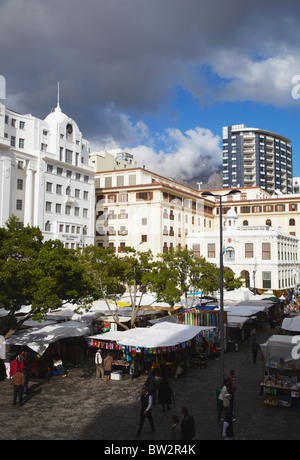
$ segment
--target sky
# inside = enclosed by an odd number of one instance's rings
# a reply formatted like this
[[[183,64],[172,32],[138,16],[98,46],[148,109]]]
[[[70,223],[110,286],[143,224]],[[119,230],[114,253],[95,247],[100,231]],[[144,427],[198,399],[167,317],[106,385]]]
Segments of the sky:
[[[300,178],[300,0],[294,0],[175,0],[15,0],[0,0],[0,75],[4,76],[6,84],[6,107],[22,114],[30,113],[43,120],[56,106],[58,81],[60,90],[60,105],[63,112],[76,121],[85,139],[89,140],[92,151],[120,148],[135,155],[150,170],[167,177],[184,181],[205,180],[222,166],[222,126],[243,123],[247,126],[269,130],[287,137],[293,142],[293,175]]]

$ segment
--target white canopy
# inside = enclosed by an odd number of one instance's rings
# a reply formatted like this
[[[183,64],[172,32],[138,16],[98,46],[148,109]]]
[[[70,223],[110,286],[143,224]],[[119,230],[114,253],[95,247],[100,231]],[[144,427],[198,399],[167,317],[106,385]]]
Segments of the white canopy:
[[[297,317],[289,318],[285,318],[282,323],[282,329],[290,331],[299,332],[300,330],[300,316],[295,316]]]
[[[299,360],[293,358],[293,354],[297,354],[294,347],[297,347],[297,336],[274,335],[269,338],[267,342],[263,344],[260,344],[261,350],[263,354],[265,360],[270,361],[279,362],[281,358],[284,358],[285,363],[294,362]],[[292,353],[294,349],[295,353]]]
[[[249,317],[245,316],[237,316],[231,315],[227,317],[227,327],[236,328],[242,328],[247,321],[249,320]]]
[[[31,328],[28,330],[17,333],[6,340],[6,344],[11,344],[24,346],[26,345],[38,353],[43,354],[50,344],[63,338],[72,337],[78,337],[90,334],[90,328],[83,323],[72,321],[67,321],[67,322],[45,326],[40,328]]]
[[[171,322],[162,322],[147,328],[136,328],[121,332],[117,331],[113,331],[95,336],[91,337],[92,339],[101,340],[110,340],[115,341],[120,345],[141,347],[142,348],[148,348],[167,347],[174,346],[192,339],[199,333],[204,330],[209,330],[214,329],[214,327],[194,326],[170,323]]]
[[[242,305],[240,306],[232,306],[224,307],[224,311],[227,312],[227,316],[242,316],[249,317],[257,314],[264,311],[270,307],[270,305],[259,305],[255,306],[249,305]]]

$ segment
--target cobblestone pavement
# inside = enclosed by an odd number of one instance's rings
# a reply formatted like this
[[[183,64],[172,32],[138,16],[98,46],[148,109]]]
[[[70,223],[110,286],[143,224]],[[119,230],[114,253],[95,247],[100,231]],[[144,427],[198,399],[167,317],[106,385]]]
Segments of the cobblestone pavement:
[[[30,394],[22,407],[12,405],[12,387],[9,380],[0,382],[0,440],[135,440],[139,417],[139,406],[137,399],[146,376],[131,380],[125,377],[120,381],[96,381],[93,362],[89,361],[83,367],[71,369],[67,378],[56,377],[43,381],[30,381]],[[298,425],[300,412],[298,408],[270,407],[263,406],[260,394],[260,384],[263,372],[262,363],[252,364],[251,348],[244,343],[238,352],[225,353],[225,375],[234,368],[237,381],[236,405],[237,419],[234,425],[235,440],[300,440],[300,433]],[[174,392],[176,406],[163,413],[160,405],[153,408],[153,416],[156,428],[155,433],[151,434],[149,424],[146,419],[140,440],[163,441],[170,440],[171,417],[175,412],[180,416],[182,406],[187,406],[190,413],[194,415],[196,424],[196,440],[220,440],[221,425],[217,420],[216,387],[220,384],[220,361],[210,361],[207,369],[189,369],[185,377],[177,381],[169,379]],[[257,334],[258,342],[263,343],[273,332],[268,329]]]

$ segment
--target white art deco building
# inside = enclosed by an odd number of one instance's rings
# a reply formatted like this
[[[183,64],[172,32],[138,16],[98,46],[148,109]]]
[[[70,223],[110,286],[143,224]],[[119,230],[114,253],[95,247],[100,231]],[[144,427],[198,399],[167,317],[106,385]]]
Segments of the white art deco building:
[[[75,248],[88,244],[94,244],[95,201],[94,184],[94,171],[88,164],[89,144],[83,137],[77,125],[73,120],[63,113],[58,103],[56,108],[43,120],[36,118],[30,114],[22,115],[8,109],[4,104],[0,102],[0,226],[4,226],[9,217],[14,215],[27,225],[40,227],[45,239],[60,239],[66,247]]]

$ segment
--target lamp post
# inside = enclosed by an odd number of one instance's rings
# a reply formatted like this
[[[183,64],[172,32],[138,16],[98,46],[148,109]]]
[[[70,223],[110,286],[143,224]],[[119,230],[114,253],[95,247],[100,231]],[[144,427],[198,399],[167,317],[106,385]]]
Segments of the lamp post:
[[[224,290],[223,267],[223,230],[222,207],[222,197],[224,196],[233,195],[242,192],[238,189],[234,189],[223,195],[215,194],[208,191],[200,193],[203,196],[211,196],[219,198],[220,228],[220,232],[219,236],[220,240],[219,242],[220,248],[219,254],[220,266],[220,338],[221,346],[220,344],[221,352],[221,385],[223,385],[224,377],[224,316]]]

